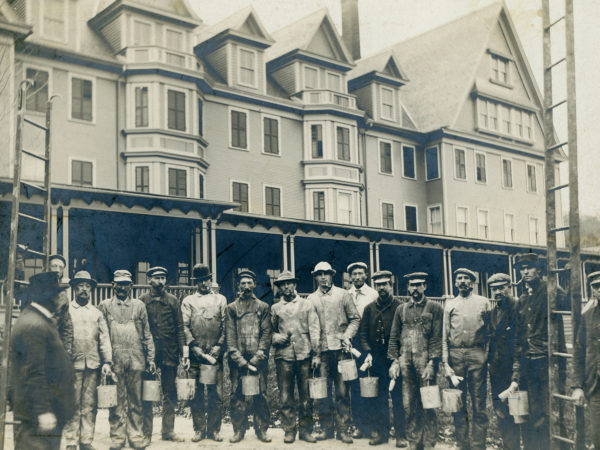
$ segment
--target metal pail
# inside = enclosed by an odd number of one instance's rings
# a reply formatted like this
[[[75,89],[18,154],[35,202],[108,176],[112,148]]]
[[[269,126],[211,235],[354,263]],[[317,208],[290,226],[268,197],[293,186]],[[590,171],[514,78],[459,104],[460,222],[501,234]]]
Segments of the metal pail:
[[[422,405],[424,409],[431,409],[440,408],[442,405],[439,387],[438,385],[431,385],[429,386],[424,386],[420,388],[421,400]]]
[[[528,416],[513,416],[514,422],[515,424],[519,424],[526,423],[528,420]]]
[[[322,399],[327,398],[327,377],[315,377],[308,380],[309,384],[309,395],[311,399]]]
[[[196,385],[196,381],[194,378],[182,377],[176,377],[176,388],[177,396],[178,400],[190,400],[194,398]]]
[[[110,408],[116,406],[118,401],[117,398],[117,385],[110,385],[106,384],[106,378],[103,376],[100,384],[97,388],[97,408]]]
[[[241,377],[242,383],[242,391],[243,395],[248,396],[254,396],[259,394],[260,390],[259,377],[255,375],[247,375]]]
[[[462,391],[458,389],[444,389],[442,392],[443,407],[443,411],[449,413],[453,413],[457,412],[461,409],[462,405],[462,399],[461,397]]]
[[[147,379],[143,380],[142,391],[142,400],[148,402],[156,402],[160,401],[161,396],[160,381],[157,379]]]
[[[354,380],[358,378],[358,374],[356,364],[354,359],[348,359],[344,360],[340,360],[338,363],[338,369],[341,374],[344,381],[350,381]]]
[[[516,391],[508,397],[509,414],[516,417],[521,416],[526,416],[529,414],[528,407],[528,396],[527,391]]]
[[[200,370],[199,383],[207,385],[215,385],[217,382],[218,369],[218,365],[200,364]]]
[[[366,377],[359,378],[360,390],[360,396],[366,398],[373,398],[378,396],[378,385],[379,377],[372,377],[368,376]]]

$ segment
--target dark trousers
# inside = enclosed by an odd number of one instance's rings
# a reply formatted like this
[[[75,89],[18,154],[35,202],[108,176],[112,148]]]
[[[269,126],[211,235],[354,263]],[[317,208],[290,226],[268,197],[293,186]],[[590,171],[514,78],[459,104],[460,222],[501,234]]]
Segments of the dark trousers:
[[[312,406],[310,402],[309,395],[308,381],[310,376],[310,359],[298,361],[287,361],[283,359],[275,359],[276,366],[277,378],[280,395],[280,409],[282,429],[286,432],[295,432],[297,427],[296,422],[298,418],[298,427],[301,433],[311,433],[313,428],[312,411]],[[298,394],[298,402],[294,397],[294,390],[297,386]]]
[[[401,379],[398,379],[393,390],[389,393],[389,385],[391,380],[389,376],[389,365],[385,359],[381,360],[374,359],[374,363],[369,372],[370,377],[378,377],[378,393],[376,398],[363,398],[368,430],[370,432],[374,432],[387,438],[390,430],[390,413],[388,395],[391,396],[392,404],[394,431],[397,438],[404,437],[406,433],[405,412],[403,401],[403,388]]]
[[[177,367],[169,365],[159,365],[162,397],[162,426],[161,431],[162,435],[172,433],[174,429],[175,411],[177,404],[177,397],[175,381],[177,373]],[[143,432],[144,436],[152,436],[153,430],[153,402],[143,402]]]
[[[200,371],[200,366],[190,366],[190,377],[196,379],[196,388],[195,395],[190,404],[194,431],[203,433],[206,436],[218,433],[220,431],[222,420],[222,412],[223,406],[222,402],[223,384],[223,364],[221,360],[218,363],[217,383],[213,385],[206,385],[199,383]]]
[[[54,450],[60,450],[61,437],[63,425],[58,426],[54,430],[47,432],[38,432],[37,423],[25,420],[21,420],[21,423],[13,425],[14,448],[17,449]]]
[[[588,399],[588,405],[590,417],[589,423],[591,424],[591,432],[589,437],[591,438],[593,443],[594,443],[595,449],[600,449],[600,389],[597,388],[591,395]]]
[[[423,373],[428,363],[428,356],[426,352],[418,355],[403,355],[401,358],[401,366],[404,401],[406,408],[406,414],[407,426],[406,435],[411,445],[428,446],[434,447],[437,439],[437,417],[434,409],[424,409],[422,405],[420,388],[429,384],[422,379]]]
[[[486,411],[487,375],[487,353],[482,347],[471,347],[469,348],[449,348],[449,362],[456,375],[465,378],[460,383],[457,388],[461,390],[462,408],[453,415],[457,445],[462,449],[484,450],[487,432],[488,419]],[[472,421],[471,439],[469,441],[469,425],[467,415],[467,391],[471,400],[473,414]]]
[[[363,435],[368,436],[370,432],[369,427],[369,413],[366,401],[360,394],[360,383],[358,379],[347,383],[350,392],[351,410],[352,421],[355,428],[363,434]],[[364,362],[367,353],[363,353],[360,358],[356,359],[357,367],[360,367]],[[361,346],[357,335],[353,341],[353,347],[359,349]],[[366,376],[366,372],[358,372],[359,377]]]
[[[549,393],[548,360],[547,356],[536,359],[524,358],[522,361],[522,367],[521,388],[528,390],[529,414],[528,421],[522,425],[524,447],[526,450],[535,449],[548,449],[550,445],[549,440]]]
[[[231,421],[235,432],[239,431],[244,433],[248,428],[248,415],[252,410],[253,414],[253,424],[256,432],[264,432],[268,429],[270,421],[270,412],[265,396],[267,384],[267,362],[263,361],[258,368],[258,373],[260,385],[260,394],[250,397],[244,396],[242,392],[242,384],[241,377],[248,374],[248,370],[244,368],[241,370],[233,363],[230,364],[230,374],[232,386],[232,396],[230,406]]]
[[[495,413],[497,417],[499,431],[502,438],[505,450],[520,450],[520,430],[519,425],[514,423],[514,418],[509,414],[508,403],[507,399],[503,401],[497,396],[502,392],[508,388],[512,380],[512,365],[490,364],[489,369],[491,389],[492,401]]]
[[[342,359],[342,350],[335,350],[322,352],[321,356],[320,377],[327,377],[327,385],[328,395],[326,399],[316,400],[315,403],[321,427],[324,431],[333,431],[334,415],[338,432],[348,432],[350,424],[350,406],[349,391],[338,370],[338,361]],[[333,399],[332,392],[332,384],[335,391],[335,399]]]

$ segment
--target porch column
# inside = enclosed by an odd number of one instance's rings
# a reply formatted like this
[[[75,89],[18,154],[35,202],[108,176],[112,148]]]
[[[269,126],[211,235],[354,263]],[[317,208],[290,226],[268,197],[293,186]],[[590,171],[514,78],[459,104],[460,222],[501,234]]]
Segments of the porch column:
[[[62,255],[66,261],[66,265],[64,273],[66,277],[70,277],[70,272],[69,265],[70,267],[69,250],[69,208],[63,206],[62,226],[63,230]]]
[[[294,235],[289,235],[290,241],[290,270],[294,275],[295,277],[295,242],[294,244],[295,239]]]
[[[200,226],[196,226],[194,232],[194,264],[197,264],[203,261],[202,258],[201,244],[202,245],[201,239],[202,227]]]
[[[284,271],[288,270],[288,258],[287,239],[287,235],[283,234],[282,237],[282,245],[283,269]]]
[[[211,240],[210,238],[211,246],[211,266],[213,277],[213,281],[217,283],[217,272],[216,237],[216,221],[210,220],[211,228],[210,233],[211,231]]]
[[[50,212],[50,254],[57,254],[57,241],[58,237],[57,232],[57,207],[51,207]]]
[[[370,272],[369,277],[371,280],[371,285],[373,284],[372,279],[373,274],[375,273],[374,266],[374,260],[373,245],[375,245],[371,242],[369,242],[369,270]]]
[[[379,243],[376,243],[374,244],[375,248],[375,261],[376,271],[379,271],[380,269],[380,252]]]
[[[453,296],[453,275],[452,260],[451,255],[453,250],[449,249],[447,253],[448,265],[448,274],[447,272],[448,282],[449,291],[448,295]]]
[[[449,289],[447,277],[448,269],[447,253],[447,249],[443,249],[442,252],[443,274],[443,294],[445,295],[449,295]]]
[[[202,258],[201,262],[204,264],[208,264],[209,255],[208,244],[208,227],[207,229],[208,220],[206,219],[202,219],[202,227],[201,234],[202,238],[201,242],[202,248]]]

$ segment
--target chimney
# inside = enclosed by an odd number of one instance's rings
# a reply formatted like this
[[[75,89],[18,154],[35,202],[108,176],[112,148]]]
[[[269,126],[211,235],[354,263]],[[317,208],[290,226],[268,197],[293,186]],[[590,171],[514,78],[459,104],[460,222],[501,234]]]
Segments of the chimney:
[[[342,38],[345,45],[349,51],[352,57],[355,61],[360,59],[361,55],[360,48],[360,34],[359,25],[358,0],[341,0],[342,18]]]

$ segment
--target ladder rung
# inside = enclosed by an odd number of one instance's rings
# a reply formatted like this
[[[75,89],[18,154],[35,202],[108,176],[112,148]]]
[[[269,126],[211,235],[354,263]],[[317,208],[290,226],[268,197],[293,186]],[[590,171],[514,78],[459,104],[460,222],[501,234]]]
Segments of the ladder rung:
[[[571,311],[565,310],[552,310],[552,314],[563,315],[571,315]],[[563,268],[562,270],[564,270]]]
[[[561,105],[567,102],[567,100],[565,99],[560,101],[556,103],[555,103],[549,107],[548,106],[547,110],[551,110],[556,108]]]
[[[35,158],[45,161],[47,161],[47,158],[43,156],[33,152],[29,151],[25,149],[22,149],[22,152]]]
[[[549,193],[566,188],[570,185],[568,184],[564,184],[560,185],[554,186],[548,189],[548,191]]]
[[[19,216],[35,221],[41,223],[46,223],[46,220],[33,216],[24,213],[18,212]]]
[[[575,443],[575,441],[558,435],[552,435],[552,438],[560,441],[568,443],[574,445]]]
[[[25,286],[28,286],[29,284],[30,283],[24,280],[14,280],[14,283],[17,284]]]
[[[546,30],[547,30],[559,23],[561,21],[565,19],[565,17],[563,16],[561,16],[553,22],[549,24],[546,28]]]
[[[24,118],[24,121],[36,127],[45,131],[48,131],[48,128],[38,123],[27,118]]]
[[[44,253],[29,249],[30,248],[25,247],[22,251],[42,257],[46,257],[46,254]]]
[[[21,183],[27,186],[43,191],[47,191],[47,189],[45,187],[41,186],[31,183],[25,181],[21,181]]]
[[[553,352],[552,355],[553,356],[561,357],[566,358],[572,358],[573,356],[572,354],[563,352]]]
[[[573,397],[561,394],[553,393],[552,396],[556,398],[568,401],[574,401]]]
[[[550,269],[550,272],[553,273],[559,273],[564,272],[569,270],[570,269],[562,268],[558,268],[556,269]]]
[[[546,71],[551,69],[561,63],[567,60],[563,57],[551,64],[545,68]]]
[[[563,231],[569,230],[569,226],[565,226],[563,227],[559,227],[550,229],[550,232],[555,233]]]
[[[548,148],[546,151],[549,152],[551,152],[560,148],[568,144],[568,141],[563,141],[565,142],[560,143]]]

